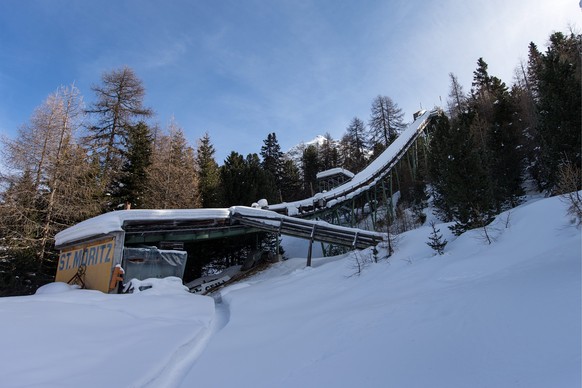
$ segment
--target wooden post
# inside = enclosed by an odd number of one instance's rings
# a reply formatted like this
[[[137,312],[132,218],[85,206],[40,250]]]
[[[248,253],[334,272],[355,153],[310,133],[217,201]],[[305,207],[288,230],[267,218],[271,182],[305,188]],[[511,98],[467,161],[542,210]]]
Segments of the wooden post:
[[[276,257],[278,262],[280,260],[279,256],[280,252],[280,243],[281,233],[283,225],[283,219],[281,219],[276,239]]]
[[[351,200],[352,205],[352,209],[351,212],[352,212],[350,221],[350,225],[351,227],[355,227],[356,222],[355,221],[356,216],[355,203],[355,197],[352,197],[352,202]]]
[[[413,158],[412,152],[410,151],[413,151],[409,148],[405,155],[412,180],[414,180],[415,176],[414,172],[414,168],[413,166],[414,162],[412,161],[411,163],[411,159]]]
[[[309,242],[308,254],[307,258],[307,262],[306,266],[309,267],[311,267],[312,259],[312,248],[316,224],[314,224],[312,228],[312,230]]]
[[[352,249],[355,250],[357,245],[358,233],[356,230],[354,237],[354,239],[352,243]]]
[[[390,235],[389,227],[388,226],[387,231],[388,252],[388,256],[389,258],[392,254],[391,238]]]
[[[428,133],[427,131],[427,135],[423,140],[422,146],[424,163],[425,173],[428,174],[428,154],[430,138],[429,137]]]
[[[399,171],[400,173],[402,169],[401,166],[401,161],[398,161],[395,167],[396,171],[396,175],[395,173],[396,178],[396,182],[398,189],[399,192],[401,189],[399,175]]]
[[[418,166],[418,140],[419,142],[418,138],[414,143],[413,156],[413,177],[416,181]]]
[[[390,204],[389,208],[390,212],[389,214],[390,218],[389,217],[390,223],[390,225],[393,221],[394,210],[393,197],[393,181],[392,177],[393,171],[390,171],[389,192]]]

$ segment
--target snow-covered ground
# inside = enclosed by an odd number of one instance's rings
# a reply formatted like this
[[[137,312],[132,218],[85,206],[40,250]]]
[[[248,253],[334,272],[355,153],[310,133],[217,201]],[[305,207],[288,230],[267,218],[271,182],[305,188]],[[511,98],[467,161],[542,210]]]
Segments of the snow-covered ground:
[[[559,197],[535,201],[499,216],[489,231],[496,240],[488,245],[476,229],[455,239],[443,224],[439,227],[449,242],[443,256],[436,256],[426,244],[431,228],[425,227],[403,234],[392,258],[370,264],[357,276],[353,256],[316,259],[312,268],[305,268],[305,258],[289,259],[250,279],[227,288],[214,298],[189,294],[178,282],[158,281],[154,287],[135,294],[107,295],[98,292],[72,289],[61,284],[47,285],[36,296],[0,298],[0,387],[470,387],[581,387],[581,233],[566,215]],[[362,251],[360,260],[371,253]]]

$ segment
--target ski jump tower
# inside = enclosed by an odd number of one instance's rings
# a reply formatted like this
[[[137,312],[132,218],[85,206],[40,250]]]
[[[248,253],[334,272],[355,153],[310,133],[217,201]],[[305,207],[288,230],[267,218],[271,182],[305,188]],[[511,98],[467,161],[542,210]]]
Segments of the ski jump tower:
[[[307,199],[289,203],[284,203],[267,206],[269,210],[295,217],[311,219],[321,219],[333,224],[375,230],[379,219],[378,211],[382,204],[387,209],[385,213],[388,218],[393,217],[395,204],[394,194],[400,191],[402,184],[401,179],[405,170],[409,177],[414,182],[420,168],[427,169],[428,164],[427,157],[428,145],[433,119],[443,113],[438,109],[430,111],[421,111],[415,115],[415,119],[385,151],[381,154],[369,165],[347,182],[326,192],[318,193],[312,197]],[[372,221],[363,225],[359,223],[365,217]]]

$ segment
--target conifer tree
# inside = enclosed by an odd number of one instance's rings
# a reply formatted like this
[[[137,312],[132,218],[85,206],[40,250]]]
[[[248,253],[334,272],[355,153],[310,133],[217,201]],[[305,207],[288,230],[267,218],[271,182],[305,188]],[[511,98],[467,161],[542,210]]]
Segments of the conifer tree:
[[[434,203],[439,214],[447,221],[457,221],[451,229],[457,234],[469,229],[481,226],[489,222],[494,214],[494,207],[492,187],[482,154],[475,146],[475,141],[469,127],[472,116],[464,114],[450,123],[445,115],[437,117],[430,147],[429,174],[434,192]]]
[[[477,62],[477,69],[473,73],[473,79],[471,93],[474,98],[485,97],[489,91],[489,87],[491,83],[491,78],[488,73],[488,65],[481,56]]]
[[[3,246],[12,255],[26,261],[39,273],[49,273],[55,269],[50,263],[54,256],[54,235],[62,229],[96,213],[93,186],[95,181],[89,172],[90,168],[85,151],[74,141],[74,135],[81,123],[82,118],[81,99],[78,89],[73,86],[60,88],[46,99],[44,103],[35,110],[29,123],[21,127],[16,139],[4,141],[5,163],[9,169],[4,171],[3,179],[8,188],[4,194],[0,216],[0,223],[5,227],[2,231],[2,236],[5,240]],[[24,244],[28,252],[24,255],[20,244]]]
[[[198,141],[197,156],[197,163],[199,170],[199,188],[201,199],[202,207],[209,208],[219,207],[222,202],[221,196],[222,194],[221,188],[220,173],[219,167],[214,158],[215,150],[208,133],[207,133]]]
[[[141,208],[149,184],[148,179],[147,171],[152,163],[152,134],[150,129],[144,122],[141,122],[128,128],[128,136],[125,154],[125,162],[122,168],[117,189],[112,190],[112,197],[117,203],[112,204],[114,208]]]
[[[524,165],[524,157],[521,146],[523,142],[517,118],[518,107],[515,101],[511,96],[504,83],[496,77],[492,77],[491,92],[493,98],[492,107],[492,118],[489,128],[487,140],[491,178],[496,202],[500,211],[502,207],[515,207],[519,202],[519,197],[524,194],[522,188]]]
[[[157,134],[152,154],[152,162],[148,169],[148,184],[143,203],[143,208],[176,209],[191,209],[200,207],[200,195],[198,189],[198,168],[196,162],[194,149],[189,145],[184,136],[183,130],[173,120],[169,126],[167,134]]]
[[[495,206],[498,211],[507,206],[515,206],[518,202],[518,198],[522,193],[523,155],[521,151],[522,141],[518,123],[516,119],[518,108],[514,101],[511,97],[505,83],[495,76],[490,76],[487,71],[487,64],[482,57],[478,59],[478,67],[474,74],[472,93],[472,98],[469,104],[473,114],[470,127],[477,142],[474,146],[478,149],[482,156],[483,162],[489,176],[488,181],[491,185]]]
[[[224,161],[223,165],[220,168],[221,181],[223,186],[224,198],[223,206],[227,207],[244,204],[248,206],[253,202],[257,200],[257,198],[253,198],[249,201],[243,198],[244,190],[246,190],[245,173],[246,164],[245,163],[244,157],[237,152],[232,151]]]
[[[565,35],[559,31],[550,36],[550,43],[545,53],[541,53],[534,49],[535,45],[530,45],[529,71],[532,88],[536,93],[537,109],[539,115],[538,130],[539,137],[538,141],[540,152],[537,172],[540,187],[544,189],[553,189],[557,183],[559,167],[563,160],[568,160],[580,168],[581,162],[581,154],[580,150],[581,140],[582,112],[581,85],[582,53],[582,35],[572,33]]]
[[[514,131],[520,135],[520,151],[522,155],[523,179],[532,178],[537,182],[540,162],[539,157],[539,148],[537,142],[539,136],[537,131],[538,123],[538,115],[535,97],[536,93],[532,85],[530,76],[526,70],[525,66],[522,62],[516,72],[515,83],[511,86],[510,97],[515,107],[515,115],[513,121]]]
[[[15,176],[1,196],[0,207],[0,242],[3,248],[0,254],[0,295],[28,294],[34,292],[33,283],[36,279],[27,274],[37,274],[40,269],[40,264],[37,259],[39,228],[40,223],[38,207],[36,200],[37,193],[34,183],[34,175],[30,170],[26,170],[20,176]]]
[[[38,237],[41,223],[39,210],[37,204],[37,198],[38,192],[34,182],[34,173],[27,169],[22,174],[14,176],[7,188],[2,194],[2,200],[0,203],[0,218],[2,221],[0,225],[2,244],[6,249],[13,250],[26,249],[31,247],[34,249],[38,248]]]
[[[432,231],[429,236],[429,240],[427,243],[427,245],[440,255],[444,254],[444,249],[448,242],[446,239],[443,239],[443,235],[440,233],[440,229],[437,229],[434,220],[430,224]]]
[[[303,181],[304,187],[303,191],[305,196],[311,196],[315,194],[317,186],[316,185],[316,178],[317,174],[320,170],[319,160],[320,160],[319,156],[318,147],[312,144],[310,144],[303,152],[301,160],[302,165]]]
[[[542,70],[542,55],[537,46],[534,42],[530,42],[528,49],[528,59],[526,77],[524,77],[527,82],[528,90],[531,94],[534,101],[539,102],[539,76]]]
[[[87,111],[95,120],[93,124],[89,126],[89,133],[86,140],[92,151],[98,155],[100,159],[102,175],[101,179],[103,190],[107,190],[111,187],[115,187],[122,166],[125,161],[123,157],[129,134],[129,129],[139,121],[152,116],[152,110],[143,105],[145,90],[141,81],[130,67],[125,67],[102,74],[102,85],[92,87],[96,95],[97,101],[91,105]]]
[[[449,73],[450,83],[450,88],[449,97],[447,101],[448,109],[450,118],[453,119],[459,116],[462,112],[466,111],[467,105],[467,99],[463,91],[462,85],[459,82],[457,77],[453,73]]]
[[[330,133],[328,131],[324,136],[325,139],[321,145],[319,149],[319,165],[321,171],[325,171],[339,166],[339,159],[340,161],[339,152],[337,146]]]
[[[277,192],[281,193],[282,185],[282,170],[283,152],[282,154],[275,132],[268,134],[267,138],[263,142],[260,154],[262,159],[261,164],[264,170],[270,174],[274,180]]]
[[[286,202],[298,200],[303,198],[302,189],[301,173],[299,169],[292,160],[288,159],[283,161],[282,169],[281,182],[281,191],[282,201]]]
[[[248,199],[242,204],[251,204],[261,199],[265,199],[270,203],[280,202],[280,195],[277,186],[276,178],[269,171],[265,170],[257,153],[247,154],[246,161],[246,180],[248,183],[248,187],[246,191]]]
[[[354,117],[347,128],[345,133],[341,141],[341,151],[343,154],[343,167],[354,173],[360,172],[366,165],[366,140],[365,133],[366,131],[364,122],[358,118]]]
[[[390,97],[378,95],[372,102],[371,110],[371,114],[369,122],[369,137],[372,149],[380,144],[382,150],[388,147],[398,136],[400,132],[405,126],[403,119],[404,114],[398,106]]]
[[[263,141],[263,145],[260,153],[262,160],[261,164],[265,170],[270,172],[277,181],[279,181],[281,172],[281,166],[283,153],[282,153],[275,133],[268,133],[267,139]]]
[[[274,202],[278,200],[274,179],[271,174],[265,171],[262,167],[259,157],[256,153],[248,154],[246,158],[234,151],[226,158],[223,165],[220,169],[224,192],[224,206],[228,207],[231,206],[242,205],[249,206],[253,203],[261,199],[267,199],[268,202]]]

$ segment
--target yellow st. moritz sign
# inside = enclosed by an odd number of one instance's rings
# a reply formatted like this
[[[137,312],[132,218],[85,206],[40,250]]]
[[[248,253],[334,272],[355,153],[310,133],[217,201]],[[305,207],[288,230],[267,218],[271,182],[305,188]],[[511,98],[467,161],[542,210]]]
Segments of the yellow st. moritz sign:
[[[55,281],[68,282],[77,274],[79,267],[84,266],[85,272],[83,278],[86,288],[108,292],[114,256],[115,238],[97,241],[71,247],[62,250],[59,257]]]

